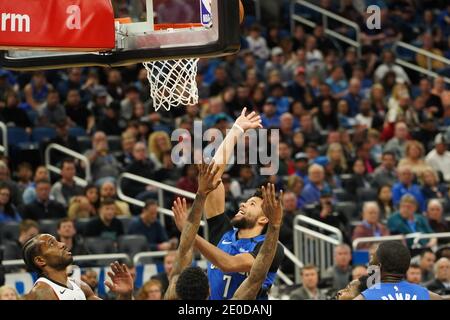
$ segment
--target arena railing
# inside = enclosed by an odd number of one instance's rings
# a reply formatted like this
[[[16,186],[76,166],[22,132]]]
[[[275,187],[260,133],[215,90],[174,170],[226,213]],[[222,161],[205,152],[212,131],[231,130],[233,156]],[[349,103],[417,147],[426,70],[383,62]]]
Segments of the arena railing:
[[[443,239],[447,238],[450,239],[450,232],[443,233],[413,233],[405,235],[396,235],[377,237],[363,237],[355,239],[352,243],[353,250],[358,250],[358,247],[362,244],[367,244],[367,243],[371,244],[394,240],[405,241],[409,239],[413,239],[413,248],[420,248],[420,240],[437,238],[435,239]]]
[[[106,261],[121,260],[125,260],[130,262],[131,260],[128,254],[122,253],[115,253],[113,254],[101,254],[83,255],[73,256],[74,262],[97,261]],[[25,266],[23,259],[18,259],[16,260],[4,260],[1,264],[5,267],[21,267]]]
[[[4,156],[8,156],[8,142],[7,127],[4,122],[0,122],[0,129],[2,133],[2,145],[0,145],[0,152],[3,152]]]
[[[414,63],[408,61],[399,57],[399,54],[397,54],[396,62],[397,64],[415,71],[425,75],[431,77],[435,78],[441,76],[441,75],[434,71],[433,72],[432,63],[434,61],[438,61],[444,63],[449,69],[450,65],[450,60],[444,57],[435,54],[431,52],[417,47],[401,41],[399,41],[394,44],[393,48],[396,53],[398,48],[400,48],[414,52],[416,56],[419,54],[425,56],[427,59],[427,68],[424,68]],[[447,84],[450,84],[450,78],[443,76],[442,77]]]
[[[158,211],[160,215],[160,220],[163,225],[165,225],[164,215],[173,217],[174,216],[172,211],[161,206],[165,205],[164,198],[164,191],[179,195],[191,200],[195,199],[195,193],[189,192],[166,184],[150,179],[129,173],[122,173],[119,177],[117,183],[117,194],[120,199],[131,204],[135,205],[139,207],[144,207],[145,203],[144,201],[136,199],[125,194],[122,185],[123,180],[127,179],[153,187],[157,189],[158,199],[159,204]],[[208,240],[208,234],[207,225],[204,216],[202,222],[201,220],[200,226],[204,228],[204,234],[206,239]]]
[[[51,151],[56,150],[68,156],[79,160],[83,163],[83,167],[85,172],[85,179],[77,176],[74,177],[75,182],[79,185],[83,187],[87,186],[88,182],[91,181],[91,167],[89,159],[85,156],[68,148],[58,144],[52,143],[47,146],[45,152],[45,165],[48,170],[59,175],[61,174],[61,169],[51,164]]]
[[[352,21],[320,7],[303,0],[295,0],[291,2],[291,30],[293,33],[295,26],[296,22],[301,23],[312,28],[314,28],[317,24],[317,23],[302,16],[295,13],[295,8],[298,6],[302,6],[307,8],[318,13],[322,15],[322,24],[324,28],[324,32],[329,36],[341,41],[351,46],[356,48],[359,59],[361,56],[361,33],[360,28],[358,24]],[[333,30],[328,27],[328,19],[335,20],[355,30],[355,40]]]
[[[333,265],[333,257],[334,247],[343,243],[343,237],[342,233],[339,229],[329,225],[303,215],[297,215],[294,220],[294,252],[296,257],[304,264],[313,264],[318,267],[322,274],[327,268]],[[300,269],[296,269],[295,276],[296,283],[300,283]],[[316,230],[322,230],[329,233],[329,236]]]

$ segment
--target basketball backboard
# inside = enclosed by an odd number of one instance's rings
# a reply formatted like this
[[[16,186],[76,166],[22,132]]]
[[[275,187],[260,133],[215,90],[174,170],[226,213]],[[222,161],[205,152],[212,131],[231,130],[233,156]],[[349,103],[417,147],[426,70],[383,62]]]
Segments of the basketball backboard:
[[[240,46],[239,7],[239,0],[67,0],[0,0],[0,46],[4,51],[0,51],[0,67],[15,70],[29,70],[63,68],[74,66],[120,66],[147,61],[171,59],[220,56],[237,52]],[[45,24],[41,21],[52,21]]]

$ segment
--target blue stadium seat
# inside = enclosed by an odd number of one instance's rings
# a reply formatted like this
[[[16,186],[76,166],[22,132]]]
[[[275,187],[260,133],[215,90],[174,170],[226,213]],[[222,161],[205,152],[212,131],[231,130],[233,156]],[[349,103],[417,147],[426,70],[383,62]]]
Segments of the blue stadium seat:
[[[18,127],[8,127],[7,129],[8,143],[9,145],[18,147],[21,144],[30,142],[30,138],[28,134],[25,130],[25,129]]]
[[[125,253],[129,255],[131,259],[135,256],[134,255],[140,252],[145,252],[149,250],[149,245],[145,236],[141,235],[127,235],[119,237],[118,244],[118,251],[121,253]]]
[[[82,137],[87,136],[86,130],[84,128],[78,127],[71,127],[73,128],[69,128],[69,135],[75,137]]]
[[[153,126],[153,130],[154,132],[159,131],[163,131],[169,134],[169,135],[171,134],[171,130],[168,126],[161,124],[157,125],[155,125]]]
[[[4,241],[9,240],[13,241],[18,239],[19,235],[19,223],[15,222],[5,222],[1,224],[0,223],[0,227],[1,243],[4,243]]]
[[[46,140],[49,140],[55,137],[56,137],[56,131],[54,128],[44,127],[36,127],[38,128],[34,128],[32,132],[32,140],[35,142],[40,143]]]
[[[128,232],[128,228],[131,221],[132,221],[132,217],[124,216],[117,216],[117,219],[120,220],[123,226],[125,234],[129,233]]]

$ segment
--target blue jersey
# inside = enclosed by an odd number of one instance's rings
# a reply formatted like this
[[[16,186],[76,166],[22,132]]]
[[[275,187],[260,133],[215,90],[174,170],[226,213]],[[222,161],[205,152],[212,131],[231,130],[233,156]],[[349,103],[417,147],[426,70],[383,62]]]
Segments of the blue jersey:
[[[238,288],[247,277],[248,273],[227,273],[223,272],[210,263],[208,263],[208,278],[209,280],[211,293],[210,298],[212,300],[218,300],[231,299]],[[238,230],[231,230],[225,233],[217,245],[218,248],[233,256],[238,254],[249,253],[256,257],[254,253],[257,246],[262,244],[265,238],[265,235],[260,235],[256,237],[252,238],[237,239],[237,234]],[[267,299],[267,290],[270,288],[274,281],[276,276],[276,272],[269,271],[269,272],[262,288],[263,293],[259,295],[258,299]],[[277,259],[276,257],[274,260],[275,264],[278,264]]]
[[[370,288],[361,293],[366,300],[430,300],[430,296],[428,290],[418,285],[410,283],[406,281],[402,281],[397,283],[381,283]]]

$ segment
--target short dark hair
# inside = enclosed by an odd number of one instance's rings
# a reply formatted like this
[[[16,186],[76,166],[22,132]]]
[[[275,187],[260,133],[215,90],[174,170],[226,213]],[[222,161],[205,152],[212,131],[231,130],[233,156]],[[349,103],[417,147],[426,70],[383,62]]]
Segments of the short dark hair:
[[[35,229],[39,230],[39,226],[37,222],[33,220],[29,219],[24,219],[26,220],[22,220],[19,225],[19,233],[25,232],[32,228],[37,228]]]
[[[26,162],[23,162],[19,164],[17,168],[18,171],[22,169],[25,169],[32,170],[32,167],[30,163]]]
[[[392,156],[395,160],[396,158],[396,156],[394,152],[390,151],[385,151],[382,153],[382,157],[387,156],[385,155],[389,155]]]
[[[66,218],[63,218],[59,220],[57,225],[57,229],[59,229],[63,223],[70,222],[75,226],[75,221],[72,219],[68,217],[64,217]]]
[[[315,270],[318,274],[318,269],[315,265],[311,264],[307,264],[309,265],[305,265],[301,270],[301,275],[303,275],[303,271],[310,270]]]
[[[41,271],[39,267],[34,263],[34,258],[39,255],[41,254],[40,248],[39,244],[37,240],[39,236],[39,235],[36,236],[28,240],[24,245],[22,249],[22,256],[26,266],[29,271],[40,273]]]
[[[35,183],[36,187],[40,184],[46,184],[51,185],[51,182],[47,179],[41,179],[39,180]]]
[[[149,207],[154,205],[158,206],[158,202],[157,201],[153,199],[148,199],[150,200],[146,200],[145,203],[144,207],[143,208],[144,210],[149,208]]]
[[[61,164],[61,168],[63,168],[66,163],[71,164],[75,166],[75,161],[71,158],[66,158],[62,160]]]
[[[111,205],[115,205],[115,200],[112,198],[106,198],[101,202],[100,207],[101,208],[105,206]]]
[[[427,248],[423,249],[420,253],[420,257],[422,258],[424,257],[426,253],[430,253],[435,254],[430,248]]]
[[[206,300],[209,295],[209,284],[208,279],[205,273],[201,268],[197,267],[188,267],[181,273],[178,279],[176,286],[176,291],[177,295],[180,300]]]
[[[410,265],[411,257],[409,250],[406,246],[399,242],[395,241],[387,241],[380,244],[376,252],[378,259],[378,261],[381,265],[382,272],[400,275],[405,275]]]
[[[409,267],[410,268],[417,269],[421,269],[419,264],[415,263],[411,263]]]

